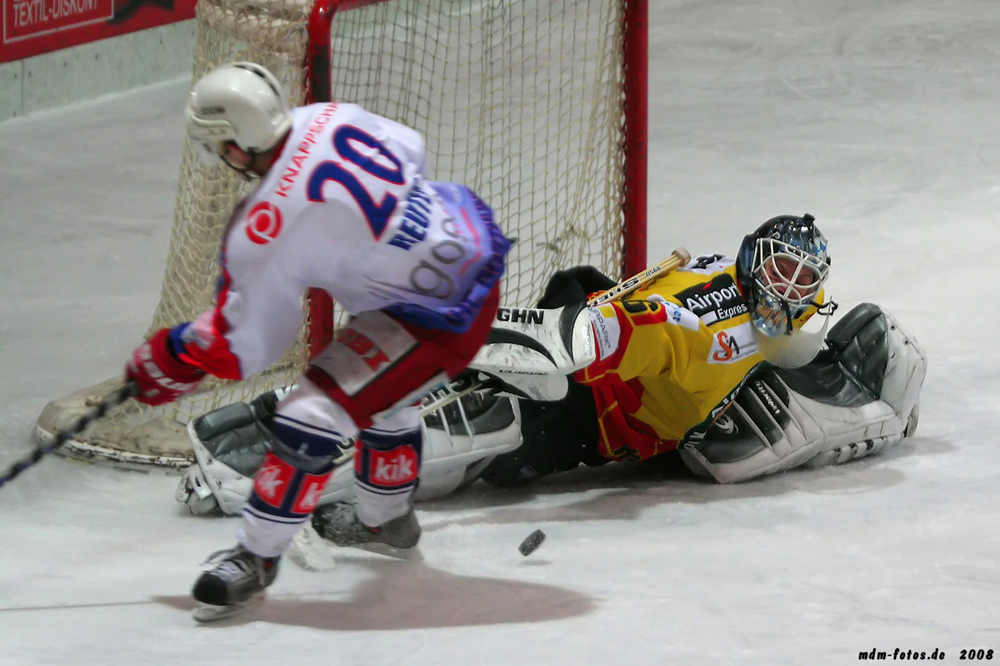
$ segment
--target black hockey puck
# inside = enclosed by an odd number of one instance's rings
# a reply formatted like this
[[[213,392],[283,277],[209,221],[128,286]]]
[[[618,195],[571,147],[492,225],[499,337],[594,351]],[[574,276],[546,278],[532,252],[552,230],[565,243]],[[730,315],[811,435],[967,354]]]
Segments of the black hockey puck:
[[[545,534],[541,529],[536,529],[525,538],[518,547],[519,552],[524,556],[528,556],[538,548],[542,544],[545,539]]]

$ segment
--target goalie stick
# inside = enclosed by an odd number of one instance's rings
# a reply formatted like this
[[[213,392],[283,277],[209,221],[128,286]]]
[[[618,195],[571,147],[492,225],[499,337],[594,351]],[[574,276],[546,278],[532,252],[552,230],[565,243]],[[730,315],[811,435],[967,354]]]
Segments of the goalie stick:
[[[586,305],[591,306],[599,305],[620,299],[625,296],[648,285],[651,281],[687,264],[691,258],[689,252],[682,246],[673,251],[668,258],[656,265],[645,270],[641,273],[635,275],[607,290],[589,298]]]
[[[68,441],[82,432],[95,420],[102,417],[113,408],[128,399],[138,394],[138,386],[133,382],[128,382],[116,390],[97,404],[93,410],[84,415],[70,428],[57,432],[51,441],[34,449],[32,453],[18,461],[11,466],[0,475],[0,488],[15,478],[22,472],[38,463],[43,457],[55,451]]]

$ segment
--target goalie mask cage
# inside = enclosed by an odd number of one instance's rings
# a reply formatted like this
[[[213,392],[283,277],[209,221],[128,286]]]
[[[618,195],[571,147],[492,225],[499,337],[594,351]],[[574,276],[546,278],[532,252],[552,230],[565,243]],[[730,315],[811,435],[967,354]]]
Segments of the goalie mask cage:
[[[192,82],[227,61],[250,60],[269,68],[283,83],[292,105],[333,100],[351,102],[416,129],[426,137],[430,178],[467,184],[491,206],[504,233],[515,240],[503,286],[503,303],[523,306],[535,303],[555,270],[590,263],[616,278],[645,268],[647,0],[314,0],[199,0],[196,16],[196,40]],[[304,300],[305,322],[298,344],[272,369],[244,382],[206,381],[200,390],[170,405],[150,408],[129,400],[61,450],[72,457],[105,459],[129,467],[153,465],[180,468],[194,461],[185,424],[207,411],[295,381],[310,356],[329,342],[339,314],[325,293],[312,293]],[[149,332],[192,319],[212,305],[218,268],[217,251],[231,211],[248,187],[226,167],[205,168],[185,140],[171,239],[162,291]],[[121,375],[48,404],[37,421],[35,438],[46,442],[122,383]]]

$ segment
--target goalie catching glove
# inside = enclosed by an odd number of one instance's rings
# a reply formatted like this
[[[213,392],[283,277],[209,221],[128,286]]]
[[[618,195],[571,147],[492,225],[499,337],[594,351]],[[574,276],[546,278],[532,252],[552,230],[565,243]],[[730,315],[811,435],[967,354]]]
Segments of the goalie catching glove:
[[[139,390],[136,400],[142,403],[154,406],[171,402],[197,388],[206,375],[205,370],[180,360],[172,348],[171,334],[173,329],[164,328],[157,331],[134,351],[126,367],[126,381],[134,382]]]

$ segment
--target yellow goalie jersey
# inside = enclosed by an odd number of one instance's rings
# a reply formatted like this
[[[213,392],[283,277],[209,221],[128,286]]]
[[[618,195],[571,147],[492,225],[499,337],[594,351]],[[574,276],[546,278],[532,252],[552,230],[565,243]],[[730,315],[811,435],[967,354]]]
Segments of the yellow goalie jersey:
[[[601,454],[610,459],[645,459],[674,449],[687,437],[698,437],[728,405],[750,373],[762,360],[754,338],[747,304],[737,285],[735,262],[718,254],[697,259],[619,301],[590,309],[599,353],[597,361],[576,374],[574,379],[593,388],[599,421]],[[813,307],[794,323],[798,327],[816,311]]]

